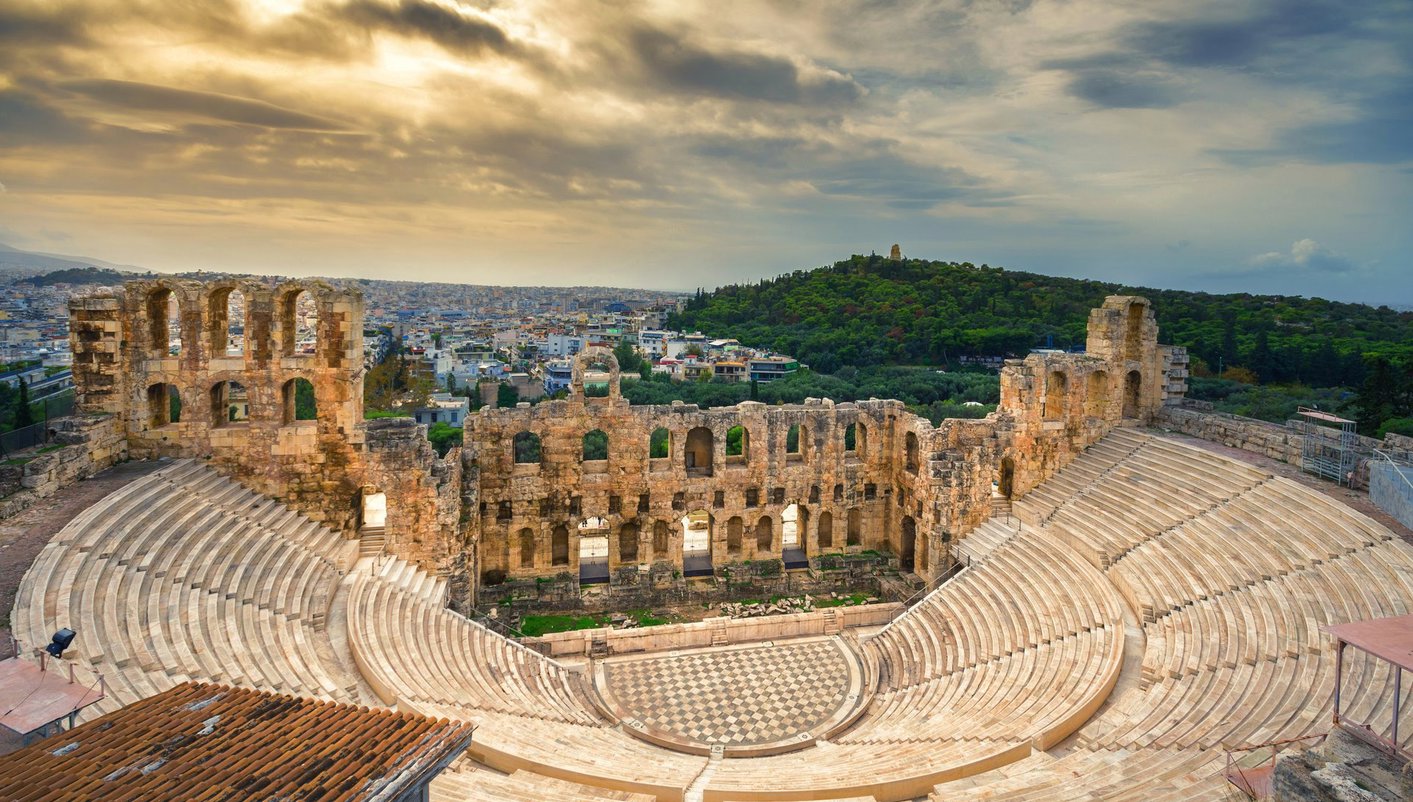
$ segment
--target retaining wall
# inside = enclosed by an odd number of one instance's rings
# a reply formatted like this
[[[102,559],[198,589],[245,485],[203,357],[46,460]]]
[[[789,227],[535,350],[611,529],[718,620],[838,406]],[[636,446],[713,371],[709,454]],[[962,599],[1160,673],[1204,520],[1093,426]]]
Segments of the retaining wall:
[[[1413,483],[1413,467],[1397,466],[1387,462],[1380,461],[1370,464],[1370,499],[1381,509],[1409,528],[1413,528]]]

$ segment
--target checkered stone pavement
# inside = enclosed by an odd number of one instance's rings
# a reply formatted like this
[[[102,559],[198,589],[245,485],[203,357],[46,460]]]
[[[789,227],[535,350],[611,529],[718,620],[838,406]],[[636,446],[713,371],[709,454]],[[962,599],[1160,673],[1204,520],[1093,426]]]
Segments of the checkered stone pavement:
[[[603,668],[608,694],[616,702],[621,714],[661,733],[695,745],[754,746],[789,741],[830,719],[847,702],[850,686],[850,660],[833,638],[794,643],[774,644],[608,662]]]

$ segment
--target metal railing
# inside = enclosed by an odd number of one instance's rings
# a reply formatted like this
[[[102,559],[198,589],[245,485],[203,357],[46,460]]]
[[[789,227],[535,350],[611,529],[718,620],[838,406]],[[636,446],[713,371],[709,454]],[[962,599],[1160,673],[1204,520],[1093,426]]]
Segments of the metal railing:
[[[1274,741],[1250,746],[1234,747],[1223,746],[1226,757],[1226,764],[1223,775],[1228,781],[1253,799],[1263,796],[1269,784],[1277,756],[1284,747],[1296,743],[1313,740],[1321,741],[1327,737],[1327,733],[1317,733],[1298,737]],[[1248,753],[1268,748],[1272,750],[1267,762],[1263,766],[1245,767],[1241,765],[1235,755],[1239,753]]]
[[[47,444],[51,438],[50,425],[52,420],[72,414],[74,407],[74,396],[72,392],[64,393],[42,399],[42,418],[31,425],[14,429],[0,434],[0,458],[8,458],[17,452]],[[41,401],[34,401],[32,405],[39,405]]]

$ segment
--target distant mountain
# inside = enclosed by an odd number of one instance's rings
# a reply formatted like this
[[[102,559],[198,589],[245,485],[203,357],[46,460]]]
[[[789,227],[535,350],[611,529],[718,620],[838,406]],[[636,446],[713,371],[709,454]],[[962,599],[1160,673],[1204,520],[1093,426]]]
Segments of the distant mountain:
[[[26,251],[0,243],[0,271],[23,276],[24,283],[42,286],[58,283],[89,284],[108,284],[120,282],[124,278],[144,271],[136,267],[116,264],[95,258]]]
[[[1112,283],[1042,275],[966,263],[856,256],[833,265],[699,294],[666,327],[695,329],[796,356],[819,372],[832,373],[845,366],[950,364],[965,356],[1023,355],[1036,346],[1067,348],[1084,345],[1087,314],[1110,294],[1141,294],[1153,301],[1163,342],[1186,346],[1194,357],[1212,369],[1244,366],[1265,382],[1302,382],[1316,386],[1357,385],[1363,378],[1364,356],[1378,354],[1398,361],[1413,360],[1413,314],[1382,307],[1289,296],[1203,293],[1124,286]]]

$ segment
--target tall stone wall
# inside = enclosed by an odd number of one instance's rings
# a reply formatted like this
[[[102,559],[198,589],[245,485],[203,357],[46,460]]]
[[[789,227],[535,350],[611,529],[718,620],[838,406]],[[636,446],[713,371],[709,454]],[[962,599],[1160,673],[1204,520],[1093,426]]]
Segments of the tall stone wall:
[[[321,282],[198,281],[163,279],[128,282],[118,293],[76,298],[69,303],[77,404],[81,413],[110,416],[129,457],[199,457],[256,491],[275,497],[336,528],[358,529],[364,492],[384,492],[388,500],[387,538],[391,551],[431,569],[447,572],[462,549],[460,454],[439,460],[420,427],[410,421],[373,426],[363,420],[363,300],[360,292],[335,288]],[[244,320],[234,321],[243,337],[243,349],[228,351],[230,293],[243,296]],[[312,345],[306,347],[298,338],[301,292],[313,299]],[[297,412],[297,380],[307,381],[313,392],[315,416],[305,421]],[[238,400],[246,419],[232,420],[231,405]],[[180,399],[180,414],[173,420],[173,394]]]
[[[127,443],[115,417],[104,415],[81,415],[52,421],[51,450],[21,453],[0,467],[0,520],[13,516],[75,482],[92,476],[127,457]]]

